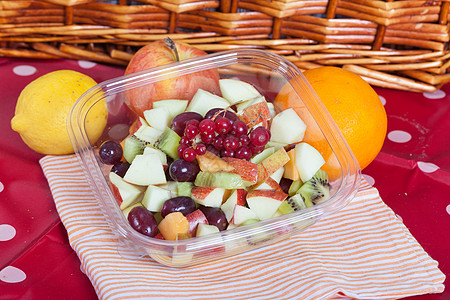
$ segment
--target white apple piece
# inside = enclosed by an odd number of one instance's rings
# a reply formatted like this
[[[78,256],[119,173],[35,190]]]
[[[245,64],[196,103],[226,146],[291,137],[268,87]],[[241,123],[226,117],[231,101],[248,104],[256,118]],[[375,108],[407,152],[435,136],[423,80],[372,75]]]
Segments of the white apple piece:
[[[267,147],[272,147],[276,150],[274,151],[278,150],[283,147],[287,145],[286,144],[273,141],[274,140],[269,140],[269,141],[266,146]]]
[[[197,227],[196,233],[196,237],[202,236],[206,235],[220,232],[217,226],[213,225],[206,224],[202,223],[199,223]]]
[[[245,189],[235,189],[227,199],[220,207],[225,214],[226,217],[228,222],[230,222],[233,216],[235,206],[237,205],[241,205],[241,206],[245,205],[246,199],[245,201],[245,197],[247,193]]]
[[[268,157],[275,152],[275,148],[273,147],[270,147],[266,148],[260,153],[256,155],[250,159],[250,162],[255,163],[257,164],[261,162],[266,158]]]
[[[251,209],[244,206],[238,205],[236,205],[234,209],[233,216],[233,224],[238,225],[238,226],[245,222],[245,221],[253,219],[259,219],[255,211]]]
[[[314,175],[325,163],[325,161],[319,151],[312,146],[307,143],[303,142],[296,145],[295,150],[295,164],[299,173],[301,181],[305,182],[311,179]]]
[[[254,190],[277,190],[282,191],[282,189],[278,182],[271,177],[270,177],[265,180],[265,181],[254,188]]]
[[[186,218],[188,221],[189,225],[189,229],[188,233],[192,236],[195,236],[198,224],[202,223],[207,224],[208,224],[208,219],[207,221],[206,217],[200,209],[198,209],[194,211],[186,216]]]
[[[283,178],[284,171],[284,167],[280,167],[279,169],[274,172],[274,173],[269,176],[276,181],[278,183],[280,183],[282,176]]]
[[[150,126],[161,131],[161,132],[165,130],[166,127],[169,127],[172,119],[170,114],[168,108],[163,106],[164,107],[154,108],[150,109],[143,112],[145,119],[149,125]]]
[[[167,157],[165,153],[158,149],[148,146],[144,148],[143,155],[153,154],[157,155],[160,159],[160,160],[163,165],[164,166],[168,166],[167,159]]]
[[[213,108],[226,108],[230,105],[228,101],[221,97],[201,89],[199,89],[195,94],[187,107],[186,111],[191,111],[196,112],[204,116],[205,116],[208,111]]]
[[[247,203],[250,209],[254,211],[260,220],[265,220],[271,218],[274,214],[283,201],[287,198],[288,195],[282,192],[274,190],[252,190],[247,195]]]
[[[271,140],[279,143],[286,144],[293,144],[302,141],[306,130],[306,125],[298,115],[294,109],[290,108],[281,112],[274,117],[271,124],[270,128],[271,136]]]
[[[169,199],[172,198],[172,194],[170,190],[162,188],[158,186],[153,185],[149,185],[147,189],[141,202],[144,207],[148,210],[154,212],[160,212],[164,202]]]
[[[141,140],[149,143],[152,145],[156,144],[155,143],[161,135],[162,131],[155,128],[149,126],[143,123],[134,134],[137,138]]]
[[[225,189],[221,188],[201,187],[196,186],[191,190],[193,200],[198,204],[206,206],[215,207],[220,207],[222,203],[224,194],[225,193]]]
[[[166,100],[161,100],[154,102],[153,103],[153,108],[155,108],[166,107],[168,110],[170,114],[170,118],[172,119],[177,115],[185,111],[187,107],[189,101],[188,100],[170,99],[164,99]]]
[[[144,194],[145,188],[131,184],[123,180],[123,178],[113,172],[109,172],[109,180],[112,186],[111,186],[113,194],[121,201],[120,205],[120,209],[122,210],[136,203],[140,202]]]
[[[267,102],[268,107],[270,112],[271,119],[275,117],[276,113],[276,111],[273,103],[269,102]]]
[[[219,86],[223,97],[228,100],[231,105],[233,105],[242,101],[249,100],[254,98],[261,97],[261,95],[254,86],[244,81],[233,79],[220,79],[219,82]]]
[[[146,155],[138,155],[137,154],[126,173],[123,179],[128,182],[134,184],[138,185],[147,186],[151,184],[157,185],[167,183],[163,165],[160,160],[159,156],[156,154],[148,154]]]

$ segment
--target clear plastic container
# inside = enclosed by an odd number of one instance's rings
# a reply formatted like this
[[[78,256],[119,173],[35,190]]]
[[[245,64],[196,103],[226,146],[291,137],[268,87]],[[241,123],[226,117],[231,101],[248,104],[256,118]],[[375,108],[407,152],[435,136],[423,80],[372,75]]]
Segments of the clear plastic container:
[[[216,53],[163,66],[106,81],[92,88],[79,98],[73,107],[68,120],[68,130],[76,153],[84,169],[85,175],[112,230],[117,236],[119,243],[118,248],[123,255],[148,256],[167,266],[184,267],[227,257],[284,240],[303,231],[324,216],[329,215],[341,209],[350,202],[356,193],[360,182],[360,170],[358,164],[335,124],[305,78],[295,66],[282,57],[268,52],[257,50],[239,50]],[[176,241],[151,238],[140,234],[131,227],[121,210],[109,186],[108,176],[111,166],[102,164],[98,157],[98,147],[104,140],[115,140],[120,142],[128,133],[128,129],[131,123],[129,111],[125,105],[126,93],[133,89],[143,89],[153,82],[217,67],[221,78],[237,78],[252,83],[270,102],[274,100],[283,87],[290,90],[296,106],[305,107],[309,118],[313,118],[332,152],[328,160],[333,161],[339,167],[331,182],[331,198],[327,201],[293,213],[209,235]],[[107,101],[109,119],[103,135],[95,145],[90,144],[85,128],[85,121],[91,107],[100,101]]]

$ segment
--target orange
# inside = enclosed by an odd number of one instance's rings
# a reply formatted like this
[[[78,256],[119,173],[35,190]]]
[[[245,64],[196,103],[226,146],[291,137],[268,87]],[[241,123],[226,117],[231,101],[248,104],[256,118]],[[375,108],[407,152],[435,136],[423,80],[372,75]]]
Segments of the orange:
[[[325,66],[305,71],[304,75],[315,91],[321,101],[326,108],[341,132],[360,165],[362,170],[373,161],[382,148],[387,130],[387,115],[378,95],[371,86],[358,75],[352,72],[336,67]],[[337,164],[336,159],[331,150],[321,131],[309,112],[299,99],[290,84],[285,84],[274,101],[275,106],[279,111],[290,107],[294,108],[299,115],[307,125],[304,141],[309,143],[322,153],[327,163],[324,167],[331,177],[337,177],[340,172],[340,168]]]

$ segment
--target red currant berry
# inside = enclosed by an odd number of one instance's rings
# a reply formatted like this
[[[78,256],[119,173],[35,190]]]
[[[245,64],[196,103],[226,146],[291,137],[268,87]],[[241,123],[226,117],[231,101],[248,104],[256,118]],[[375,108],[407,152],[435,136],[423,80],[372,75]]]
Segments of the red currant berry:
[[[200,136],[201,141],[206,144],[212,144],[213,141],[215,136],[214,133],[204,134],[203,132]]]
[[[226,118],[221,116],[217,116],[214,121],[215,125],[215,131],[219,134],[227,134],[232,128],[232,124],[230,120]]]
[[[182,156],[186,161],[191,162],[195,160],[196,156],[196,152],[194,148],[192,147],[188,147],[183,151],[183,155]]]
[[[231,132],[234,136],[239,137],[243,135],[246,135],[248,131],[247,125],[242,121],[241,120],[237,120],[232,124],[232,128]]]
[[[215,130],[215,124],[213,120],[209,119],[204,119],[199,123],[198,128],[199,129],[201,134],[213,134]]]
[[[260,127],[255,128],[249,135],[251,143],[256,146],[264,146],[268,143],[270,138],[269,131],[265,128],[260,126]]]
[[[252,153],[250,149],[250,147],[244,146],[240,148],[235,152],[235,157],[241,159],[250,160],[251,156],[252,158]]]
[[[250,144],[250,138],[246,135],[241,135],[239,138],[240,147],[241,146],[246,146]]]
[[[192,119],[188,121],[187,120],[186,126],[191,125],[192,125],[196,127],[198,127],[198,126],[200,122],[200,121],[196,119]]]
[[[187,125],[184,131],[185,136],[189,139],[191,140],[194,139],[199,132],[199,128],[193,125]]]
[[[249,145],[249,146],[253,156],[254,155],[261,153],[265,148],[265,146],[256,146],[252,144]]]
[[[189,145],[191,144],[191,140],[187,137],[186,136],[182,136],[180,139],[180,144]]]
[[[177,149],[177,153],[179,157],[183,157],[183,154],[184,150],[188,148],[189,146],[185,144],[180,144]]]
[[[198,144],[195,149],[197,155],[203,155],[205,154],[207,149],[205,144]]]
[[[230,151],[234,151],[238,149],[239,147],[239,141],[235,136],[229,135],[225,137],[224,142],[224,149]]]
[[[233,157],[235,156],[235,152],[233,151],[225,150],[225,149],[221,151],[221,156],[224,157]]]
[[[224,143],[224,137],[220,135],[218,136],[216,136],[213,141],[212,144],[215,148],[219,150],[223,149]]]

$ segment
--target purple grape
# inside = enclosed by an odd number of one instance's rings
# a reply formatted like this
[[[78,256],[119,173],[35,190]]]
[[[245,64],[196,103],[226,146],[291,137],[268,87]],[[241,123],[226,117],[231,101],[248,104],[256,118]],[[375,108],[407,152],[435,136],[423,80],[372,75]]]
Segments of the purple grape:
[[[169,172],[170,176],[174,181],[183,182],[193,182],[195,179],[200,170],[198,165],[196,161],[189,162],[183,159],[178,159],[171,163],[169,167]]]
[[[106,164],[114,164],[120,161],[121,157],[122,159],[123,151],[121,145],[113,141],[107,141],[103,143],[102,143],[99,150],[99,156],[102,162]]]
[[[178,196],[180,197],[175,197],[167,200],[164,202],[162,207],[161,212],[162,217],[164,217],[168,214],[174,212],[180,212],[185,216],[196,210],[196,204],[192,198],[185,196]]]
[[[186,126],[186,123],[192,119],[200,121],[204,119],[203,118],[199,113],[193,112],[183,112],[174,117],[171,123],[170,128],[176,132],[180,137],[184,135],[184,131]]]
[[[205,115],[205,119],[210,119],[212,118],[218,113],[217,115],[220,116],[224,117],[228,119],[233,122],[237,120],[238,120],[238,118],[236,114],[228,110],[224,111],[224,109],[222,108],[211,108]],[[220,111],[220,113],[219,113],[218,112]]]
[[[199,208],[203,213],[207,219],[209,224],[211,225],[215,225],[220,231],[222,231],[226,229],[228,225],[228,222],[225,213],[219,208],[217,207],[201,206]]]
[[[145,208],[141,206],[137,206],[130,211],[128,215],[128,221],[132,227],[138,232],[145,235],[150,237],[154,237],[158,232],[158,225],[155,218],[152,213]]]
[[[115,163],[111,169],[111,172],[115,173],[121,177],[125,177],[124,176],[128,169],[130,165],[131,164],[126,161],[120,161],[116,163]]]

